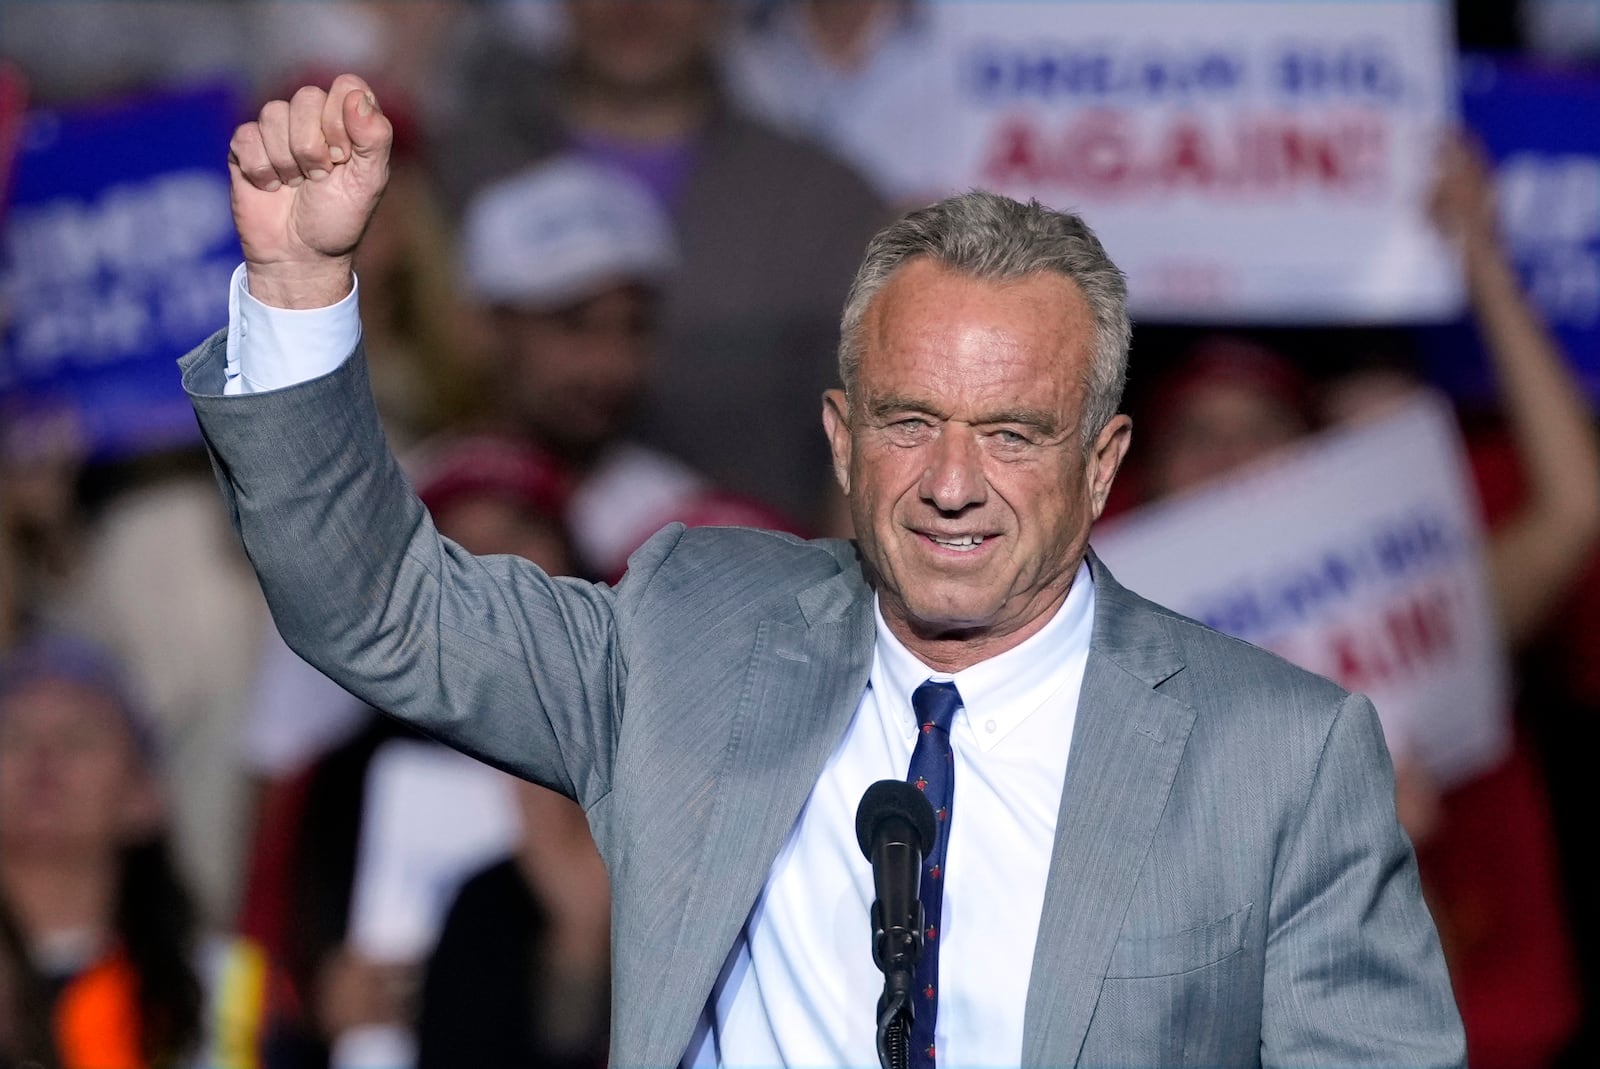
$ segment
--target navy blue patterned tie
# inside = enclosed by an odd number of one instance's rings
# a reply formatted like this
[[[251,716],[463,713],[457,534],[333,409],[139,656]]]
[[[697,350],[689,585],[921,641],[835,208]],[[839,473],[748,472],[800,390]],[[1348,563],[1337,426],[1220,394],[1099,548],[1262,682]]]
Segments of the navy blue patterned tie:
[[[935,1044],[942,895],[953,803],[954,771],[950,732],[954,717],[962,702],[954,683],[928,681],[919,686],[911,698],[919,729],[907,779],[926,794],[936,816],[937,839],[925,858],[920,890],[925,916],[924,946],[916,971],[916,995],[910,1047],[910,1063],[913,1069],[934,1069],[936,1062]]]

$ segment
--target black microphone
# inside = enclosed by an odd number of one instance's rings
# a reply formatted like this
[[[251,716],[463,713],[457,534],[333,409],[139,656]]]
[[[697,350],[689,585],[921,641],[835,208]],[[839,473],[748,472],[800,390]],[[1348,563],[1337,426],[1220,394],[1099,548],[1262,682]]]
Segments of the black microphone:
[[[919,897],[923,859],[936,840],[936,823],[931,804],[919,789],[902,780],[882,780],[871,785],[861,798],[856,817],[857,842],[872,865],[876,897],[871,912],[874,963],[885,975],[884,991],[878,1007],[880,1060],[886,1065],[902,1061],[913,1003],[911,996],[916,966],[923,947],[923,907]],[[884,1043],[900,1048],[891,1060]]]

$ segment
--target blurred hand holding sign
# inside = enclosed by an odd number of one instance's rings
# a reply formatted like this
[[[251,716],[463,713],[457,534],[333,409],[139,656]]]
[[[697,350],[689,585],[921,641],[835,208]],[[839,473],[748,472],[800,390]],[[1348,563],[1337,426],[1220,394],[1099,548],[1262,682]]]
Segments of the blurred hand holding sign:
[[[236,112],[228,91],[211,89],[62,111],[28,113],[22,129],[0,263],[0,290],[7,313],[0,359],[0,397],[14,436],[31,422],[55,427],[70,419],[85,451],[107,457],[199,441],[174,365],[175,360],[227,321],[228,279],[240,256],[231,221],[225,153]]]
[[[1423,209],[1439,134],[1456,122],[1450,6],[1437,0],[1230,2],[1198,0],[1069,3],[961,3],[934,5],[942,67],[940,92],[951,118],[946,146],[949,189],[983,186],[1083,213],[1129,278],[1134,315],[1171,321],[1443,320],[1460,311],[1462,296],[1453,261],[1428,226]]]
[[[1509,740],[1507,667],[1493,615],[1477,504],[1453,415],[1443,399],[1426,395],[1380,423],[1319,436],[1269,467],[1252,469],[1215,486],[1139,509],[1097,528],[1092,545],[1122,584],[1211,626],[1261,646],[1373,698],[1392,752],[1420,762],[1442,787],[1459,782],[1499,760]]]

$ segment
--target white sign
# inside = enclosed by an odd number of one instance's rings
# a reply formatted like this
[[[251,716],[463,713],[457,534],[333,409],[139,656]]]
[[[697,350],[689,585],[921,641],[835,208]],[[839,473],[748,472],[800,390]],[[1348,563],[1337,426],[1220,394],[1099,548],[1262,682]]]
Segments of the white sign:
[[[1134,314],[1174,321],[1395,321],[1451,318],[1462,306],[1458,273],[1423,210],[1440,132],[1455,122],[1455,88],[1450,6],[1440,0],[1226,2],[1202,0],[1088,2],[935,4],[938,83],[929,93],[949,118],[942,153],[950,189],[989,188],[1082,213],[1128,276]]]
[[[521,825],[510,776],[436,743],[396,739],[382,745],[368,764],[356,875],[352,892],[348,942],[361,956],[376,962],[419,965],[434,947],[451,903],[465,878],[515,849]],[[409,1069],[416,1064],[416,1039],[408,1025],[381,1023],[348,1029],[337,1037],[329,1058],[334,1069]]]
[[[1094,549],[1123,584],[1190,617],[1266,648],[1373,698],[1392,752],[1419,760],[1442,786],[1459,782],[1501,758],[1508,740],[1507,670],[1486,577],[1483,541],[1473,489],[1453,417],[1445,401],[1428,396],[1378,424],[1322,436],[1277,464],[1118,518],[1095,530]]]
[[[371,960],[402,963],[419,961],[432,949],[452,899],[465,877],[514,850],[521,823],[509,776],[438,744],[400,740],[386,743],[373,757],[367,775],[357,871],[352,893],[349,940],[354,949]]]

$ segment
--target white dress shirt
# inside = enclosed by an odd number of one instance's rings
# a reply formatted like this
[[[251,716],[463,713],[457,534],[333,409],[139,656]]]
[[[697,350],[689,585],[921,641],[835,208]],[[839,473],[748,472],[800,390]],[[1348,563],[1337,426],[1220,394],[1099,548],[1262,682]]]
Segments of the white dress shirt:
[[[1018,647],[952,676],[934,672],[914,658],[877,616],[877,643],[868,687],[842,741],[830,758],[778,858],[719,982],[690,1058],[695,1066],[849,1066],[869,1069],[877,1064],[874,1013],[883,978],[871,961],[869,911],[873,896],[871,870],[854,837],[855,814],[861,795],[877,779],[905,777],[918,734],[910,696],[926,679],[953,680],[964,701],[951,730],[956,777],[941,922],[939,1002],[935,1041],[941,1067],[1007,1066],[1021,1061],[1024,1011],[1070,742],[1093,621],[1094,592],[1087,567],[1081,565],[1066,603],[1045,628]]]
[[[306,310],[290,310],[265,305],[249,294],[245,267],[242,263],[234,272],[230,287],[224,395],[240,395],[261,392],[306,382],[336,370],[354,349],[361,336],[358,302],[359,284],[341,301],[329,307]]]
[[[937,1050],[946,1069],[1016,1065],[1021,1059],[1024,1010],[1076,710],[1090,643],[1095,595],[1088,568],[1081,564],[1065,603],[1044,629],[1013,649],[951,676],[928,669],[891,634],[876,608],[876,647],[869,682],[847,731],[828,761],[723,968],[684,1063],[693,1066],[848,1066],[869,1069],[876,1065],[874,1009],[883,984],[870,953],[871,872],[853,833],[856,808],[865,789],[880,778],[905,778],[917,735],[910,694],[928,678],[955,682],[964,703],[952,727],[955,787],[942,912]],[[263,305],[246,294],[240,272],[230,304],[227,393],[245,393],[303,382],[338,367],[360,336],[355,294],[327,309],[289,313]]]

